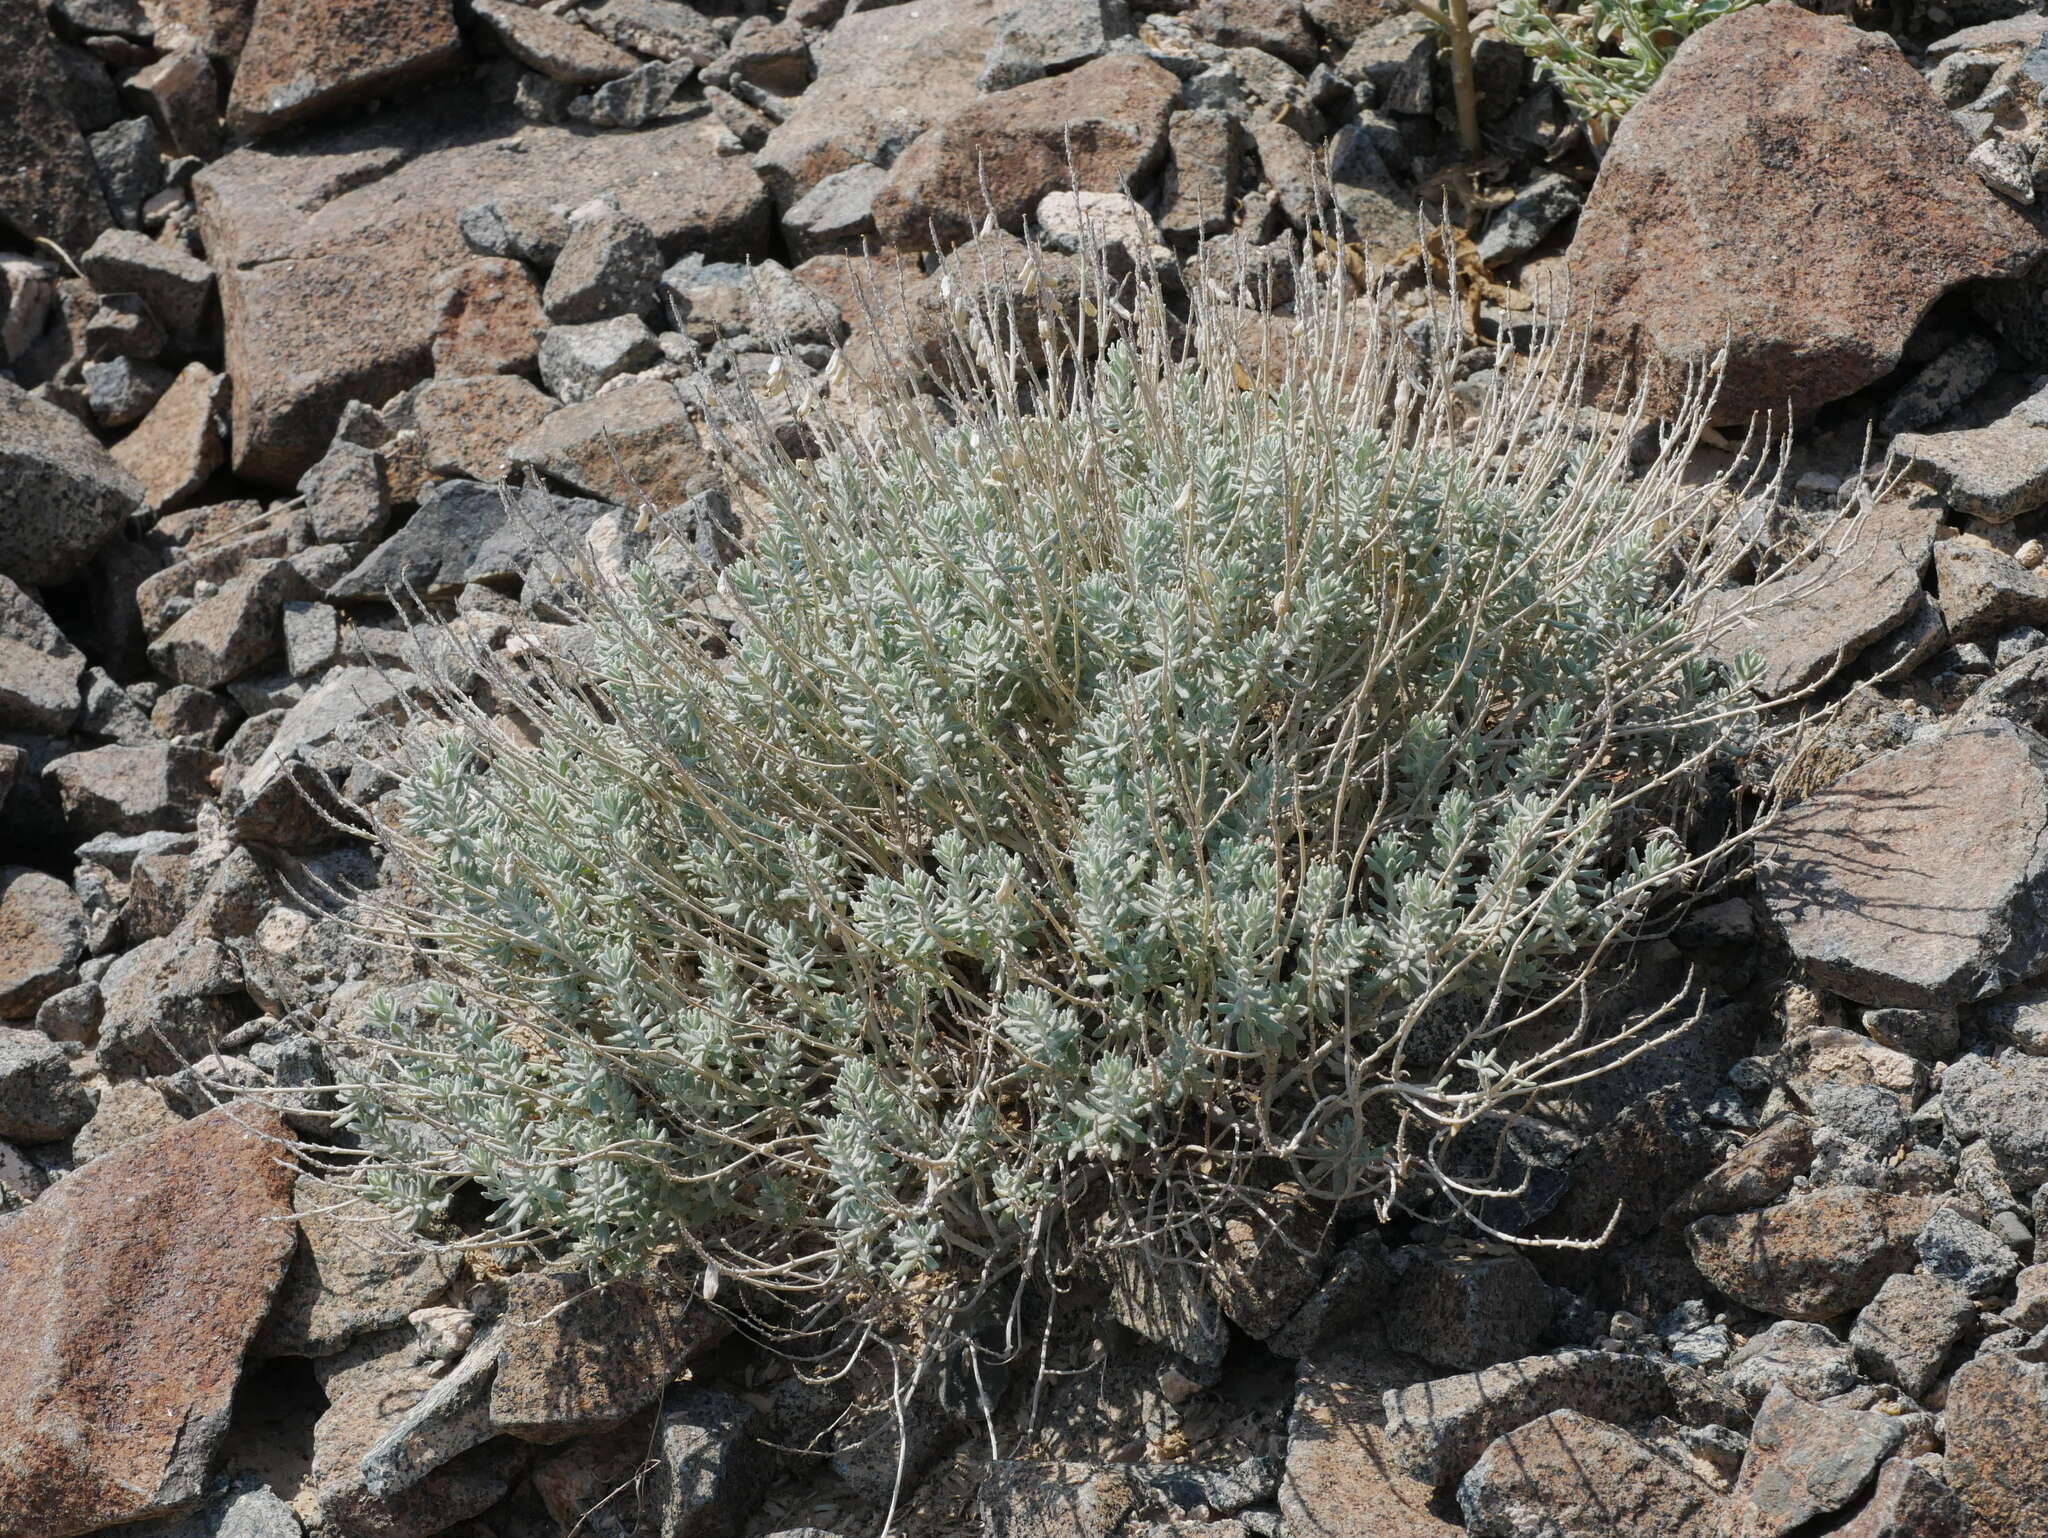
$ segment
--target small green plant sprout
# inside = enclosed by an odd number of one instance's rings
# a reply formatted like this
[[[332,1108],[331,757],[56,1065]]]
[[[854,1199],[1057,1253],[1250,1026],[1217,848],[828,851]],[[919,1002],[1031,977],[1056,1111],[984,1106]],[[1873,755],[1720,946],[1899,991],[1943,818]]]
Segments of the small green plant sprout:
[[[1500,0],[1495,21],[1503,36],[1527,53],[1601,142],[1657,79],[1680,43],[1710,22],[1759,0],[1589,0],[1571,9],[1547,9],[1542,0]]]
[[[751,449],[757,537],[720,581],[738,623],[711,648],[688,595],[649,564],[593,600],[576,660],[493,677],[488,705],[450,691],[408,768],[388,835],[390,928],[417,948],[433,983],[386,1008],[356,1047],[347,1111],[364,1153],[354,1179],[388,1205],[427,1218],[467,1191],[473,1238],[513,1262],[572,1259],[602,1275],[683,1263],[784,1301],[805,1328],[870,1330],[914,1296],[921,1340],[996,1308],[1032,1279],[1122,1254],[1197,1264],[1229,1221],[1263,1226],[1282,1186],[1321,1212],[1389,1213],[1427,1191],[1484,1230],[1485,1187],[1447,1172],[1459,1133],[1522,1117],[1639,1050],[1686,1010],[1609,1024],[1583,1000],[1726,863],[1733,845],[1694,826],[1698,794],[1754,715],[1749,672],[1708,658],[1689,617],[1724,576],[1734,496],[1682,473],[1698,408],[1648,466],[1630,466],[1631,423],[1558,406],[1575,364],[1569,347],[1503,364],[1481,399],[1454,392],[1397,328],[1304,264],[1292,316],[1262,315],[1083,264],[1070,310],[985,297],[958,307],[956,355],[981,372],[935,401],[876,383],[860,411],[812,410],[817,458]]]

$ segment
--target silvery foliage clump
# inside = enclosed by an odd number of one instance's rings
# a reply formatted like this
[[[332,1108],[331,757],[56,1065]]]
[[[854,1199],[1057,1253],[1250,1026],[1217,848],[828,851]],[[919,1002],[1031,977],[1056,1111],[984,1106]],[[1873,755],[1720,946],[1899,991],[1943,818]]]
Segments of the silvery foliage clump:
[[[494,1208],[486,1240],[619,1273],[680,1258],[832,1306],[915,1292],[934,1311],[1114,1242],[1197,1254],[1218,1222],[1264,1211],[1277,1181],[1311,1202],[1397,1201],[1431,1180],[1471,1214],[1486,1192],[1444,1172],[1447,1141],[1599,1072],[1641,1044],[1579,1006],[1588,986],[1725,851],[1686,847],[1686,806],[1750,714],[1749,671],[1707,661],[1686,620],[1714,565],[1722,487],[1683,482],[1684,440],[1632,473],[1628,423],[1554,409],[1569,353],[1503,368],[1477,407],[1418,367],[1395,327],[1304,269],[1294,318],[1263,321],[1198,295],[1185,321],[1149,286],[1113,290],[1101,265],[1065,307],[959,303],[954,337],[982,383],[942,404],[879,388],[861,412],[808,408],[823,453],[803,463],[757,448],[758,538],[723,582],[739,618],[729,646],[709,645],[684,590],[647,565],[591,605],[592,659],[530,678],[515,710],[449,704],[409,771],[388,846],[432,986],[380,1008],[348,1111],[368,1156],[357,1177],[380,1200],[425,1219],[467,1182]],[[1021,357],[1054,362],[1020,390]]]
[[[1656,81],[1680,43],[1710,22],[1761,0],[1589,0],[1578,6],[1548,7],[1540,0],[1502,0],[1494,15],[1503,36],[1530,56],[1578,116],[1603,128],[1611,128]]]

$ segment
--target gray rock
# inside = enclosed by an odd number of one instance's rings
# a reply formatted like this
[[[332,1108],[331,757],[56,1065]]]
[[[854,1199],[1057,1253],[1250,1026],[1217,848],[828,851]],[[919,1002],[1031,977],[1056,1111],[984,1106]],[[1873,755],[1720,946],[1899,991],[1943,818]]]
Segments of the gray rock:
[[[2048,505],[2048,430],[2016,412],[1985,427],[1931,434],[1906,432],[1893,439],[1890,452],[1918,478],[1943,493],[1952,511],[2003,524]]]
[[[1997,1293],[2010,1284],[2021,1268],[2020,1258],[1995,1234],[1966,1218],[1950,1206],[1937,1208],[1914,1242],[1924,1268],[1932,1276],[1951,1283],[1971,1297],[1983,1297]]]
[[[31,588],[56,585],[76,578],[124,518],[140,509],[142,485],[116,462],[81,423],[64,411],[32,397],[13,384],[0,379],[0,483],[9,491],[8,516],[0,522],[0,574]]]
[[[96,1040],[101,1016],[101,996],[98,984],[86,980],[51,995],[37,1008],[34,1018],[35,1029],[55,1041],[89,1044]]]
[[[169,371],[128,357],[116,357],[83,365],[88,402],[99,428],[109,431],[131,426],[144,418],[169,387],[174,377]]]
[[[393,1538],[432,1534],[477,1515],[503,1498],[523,1459],[515,1444],[496,1438],[442,1463],[419,1480],[384,1496],[370,1490],[364,1460],[440,1386],[421,1356],[413,1331],[402,1327],[362,1338],[338,1356],[316,1360],[313,1369],[329,1405],[314,1428],[311,1466],[296,1499],[316,1531],[389,1535]]]
[[[1383,1243],[1377,1233],[1368,1233],[1339,1250],[1318,1289],[1282,1327],[1266,1338],[1265,1345],[1277,1355],[1292,1358],[1306,1357],[1314,1347],[1377,1314],[1396,1280]]]
[[[1727,1363],[1726,1380],[1750,1407],[1757,1408],[1774,1388],[1781,1387],[1803,1399],[1818,1402],[1849,1391],[1860,1382],[1852,1350],[1828,1326],[1806,1321],[1782,1320],[1761,1331],[1734,1352]]]
[[[1751,651],[1765,662],[1760,685],[1768,697],[1786,696],[1812,686],[1855,657],[1868,645],[1899,627],[1924,601],[1919,578],[1932,545],[1935,519],[1932,509],[1888,501],[1831,529],[1812,560],[1751,587],[1711,594],[1703,606],[1710,646],[1724,658]]]
[[[520,260],[541,268],[551,267],[572,234],[568,213],[540,199],[527,197],[501,197],[466,208],[458,217],[458,229],[469,246],[480,254]]]
[[[205,1503],[193,1514],[167,1522],[118,1530],[124,1538],[301,1538],[302,1528],[291,1507],[255,1475],[241,1475],[210,1487]]]
[[[774,346],[812,344],[835,345],[844,339],[848,328],[838,308],[776,261],[765,259],[752,268],[742,288],[743,313],[749,333]]]
[[[68,825],[79,834],[140,833],[158,830],[187,831],[193,827],[200,805],[212,795],[210,780],[219,762],[210,752],[178,744],[155,744],[144,746],[111,746],[69,754],[52,761],[45,770],[45,779],[57,792]]]
[[[1486,264],[1499,266],[1529,253],[1564,220],[1578,213],[1584,196],[1576,182],[1560,173],[1551,173],[1538,179],[1495,213],[1479,245],[1478,254]]]
[[[1563,1408],[1506,1433],[1489,1447],[1459,1485],[1458,1500],[1471,1538],[1551,1538],[1626,1538],[1638,1534],[1672,1538],[1720,1538],[1723,1502],[1707,1482],[1632,1432]]]
[[[781,225],[795,259],[800,261],[816,255],[835,252],[856,252],[877,239],[873,211],[874,198],[889,179],[887,168],[863,162],[822,179],[782,214]]]
[[[80,259],[80,265],[102,295],[129,293],[139,295],[177,344],[188,347],[200,339],[214,289],[213,268],[183,250],[129,230],[111,230],[102,235]]]
[[[21,1143],[45,1143],[68,1137],[90,1121],[95,1107],[92,1093],[74,1076],[68,1057],[58,1044],[34,1030],[0,1026],[0,1136]]]
[[[1950,346],[1920,368],[1910,382],[1888,400],[1878,430],[1889,435],[1916,432],[1933,425],[1979,392],[1999,370],[1997,347],[1986,337],[1972,335]]]
[[[543,553],[576,549],[593,522],[613,509],[603,502],[557,497],[536,488],[501,488],[468,481],[448,481],[435,486],[408,524],[334,585],[328,596],[339,601],[382,599],[389,593],[447,596],[468,584],[517,578]]]
[[[298,1244],[273,1309],[251,1353],[258,1359],[276,1356],[327,1356],[342,1350],[359,1335],[401,1324],[411,1312],[428,1304],[446,1288],[458,1265],[454,1256],[429,1250],[404,1226],[351,1202],[346,1193],[307,1174],[296,1185],[292,1202],[298,1219]]]
[[[209,1053],[217,1040],[255,1012],[242,990],[241,970],[233,952],[216,940],[173,937],[151,939],[120,957],[102,980],[103,1013],[98,1057],[104,1069],[116,1074],[171,1073]]]
[[[1878,1467],[1901,1445],[1905,1431],[1895,1416],[1812,1404],[1783,1390],[1774,1390],[1757,1413],[1742,1471],[1730,1496],[1729,1538],[1782,1538],[1818,1517],[1848,1507],[1875,1478]]]
[[[503,1326],[493,1326],[481,1332],[459,1362],[391,1425],[362,1456],[360,1465],[364,1484],[372,1496],[387,1497],[404,1492],[450,1461],[489,1440],[494,1433],[488,1409],[491,1384],[497,1367]]]
[[[2016,625],[2048,622],[2048,581],[1981,540],[1966,537],[1939,542],[1934,553],[1938,599],[1951,639],[1957,643],[1987,639]],[[2044,443],[2048,443],[2048,429],[2041,430]]]
[[[730,1332],[724,1318],[658,1278],[645,1283],[623,1278],[597,1287],[579,1273],[553,1272],[516,1276],[508,1286],[503,1349],[489,1404],[494,1427],[528,1441],[555,1442],[610,1428],[654,1404],[688,1360]]]
[[[543,307],[556,324],[585,324],[626,316],[644,316],[652,307],[663,264],[654,235],[645,222],[611,207],[603,207],[576,222],[556,261],[543,293]]]
[[[46,1000],[77,982],[77,967],[85,952],[86,926],[84,911],[71,887],[53,877],[23,866],[0,867],[0,1020],[33,1018]]]
[[[1133,21],[1124,0],[1029,0],[1005,16],[987,55],[976,88],[983,93],[1005,90],[1087,62],[1109,50],[1112,44],[1133,34]]]
[[[384,530],[391,511],[391,495],[383,456],[375,450],[339,439],[299,482],[315,538],[322,541],[350,542],[374,539]]]
[[[2048,965],[2048,849],[2038,849],[2033,831],[2048,823],[2048,744],[2026,728],[2000,722],[1960,729],[1880,755],[1808,798],[1759,841],[1759,893],[1793,951],[1817,982],[1863,1005],[1941,1008],[2002,992]],[[1867,858],[1873,846],[1887,850],[1884,861]]]
[[[1229,1330],[1197,1267],[1165,1263],[1138,1249],[1118,1247],[1107,1251],[1097,1260],[1109,1284],[1109,1312],[1117,1321],[1148,1340],[1169,1347],[1183,1358],[1187,1375],[1199,1382],[1213,1382],[1229,1346]]]
[[[1572,1409],[1595,1418],[1627,1423],[1682,1409],[1675,1375],[1684,1370],[1666,1367],[1650,1357],[1610,1352],[1571,1350],[1499,1364],[1476,1372],[1387,1391],[1383,1397],[1387,1446],[1402,1473],[1441,1490],[1460,1477],[1495,1438],[1554,1410]]]
[[[701,12],[677,0],[604,0],[580,13],[588,25],[617,45],[650,59],[691,64],[699,69],[719,59],[726,52],[726,41]]]
[[[2041,1116],[2041,1107],[2048,1102],[2048,1060],[2007,1050],[1993,1057],[1972,1053],[1952,1063],[1944,1075],[1941,1100],[1947,1131],[1961,1144],[1981,1137],[1988,1143],[2004,1176],[2018,1195],[2027,1196],[2048,1181],[2048,1119]]]
[[[163,187],[164,169],[163,148],[156,126],[147,116],[118,122],[88,138],[92,161],[116,222],[130,231],[140,227],[143,205]]]
[[[694,70],[689,63],[652,60],[623,77],[600,86],[588,96],[571,103],[568,116],[600,128],[637,129],[665,113]]]
[[[1529,1353],[1551,1321],[1551,1292],[1531,1263],[1521,1255],[1462,1258],[1412,1247],[1390,1257],[1399,1277],[1385,1317],[1388,1345],[1441,1366],[1472,1369]]]
[[[1859,1368],[1871,1378],[1894,1384],[1916,1399],[1924,1397],[1940,1377],[1949,1354],[1976,1320],[1976,1310],[1964,1290],[1937,1276],[1914,1273],[1893,1275],[1861,1313],[1849,1336]]]
[[[1824,1083],[1815,1085],[1807,1097],[1809,1109],[1816,1119],[1885,1158],[1905,1146],[1909,1133],[1907,1110],[1896,1094],[1875,1084]]]
[[[661,353],[652,332],[638,315],[624,315],[592,324],[551,326],[543,337],[539,352],[539,372],[548,392],[565,402],[574,403],[592,399],[604,383],[618,376],[644,369],[660,361]]]
[[[1160,227],[1167,235],[1181,240],[1217,236],[1229,231],[1236,206],[1247,134],[1240,119],[1228,112],[1211,109],[1178,111],[1169,123],[1169,164],[1164,176],[1160,207]]]
[[[1958,1019],[1953,1010],[1925,1010],[1898,1008],[1865,1009],[1861,1017],[1862,1028],[1874,1041],[1924,1062],[1942,1062],[1954,1057],[1960,1041]]]
[[[510,0],[473,0],[475,15],[505,49],[520,62],[554,80],[570,85],[593,86],[630,74],[641,62],[575,21],[554,14],[527,8]]]
[[[276,657],[282,648],[281,614],[285,602],[311,597],[311,589],[290,560],[255,561],[213,595],[198,602],[148,646],[151,667],[171,679],[203,689],[216,689],[253,673]]]
[[[146,746],[163,737],[176,737],[175,733],[159,732],[136,696],[121,688],[103,669],[87,668],[84,709],[80,718],[80,728],[91,735],[106,738],[123,745]]]
[[[717,1391],[679,1385],[664,1399],[656,1434],[654,1467],[646,1486],[646,1505],[639,1530],[643,1538],[732,1538],[759,1492],[764,1471],[759,1448],[751,1432],[756,1413],[748,1404]]]
[[[1758,1212],[1703,1217],[1687,1227],[1686,1238],[1696,1267],[1717,1289],[1747,1306],[1782,1318],[1819,1322],[1838,1318],[1868,1303],[1888,1275],[1909,1265],[1913,1238],[1926,1221],[1926,1202],[1851,1187],[1837,1186],[1800,1192]]]
[[[86,323],[85,338],[88,357],[103,359],[115,357],[145,362],[159,357],[169,344],[169,337],[148,304],[139,295],[116,293],[103,296]],[[105,413],[95,411],[104,426],[115,425],[105,420]]]
[[[83,702],[81,679],[85,659],[66,643],[57,651],[24,642],[0,632],[0,729],[55,735],[68,734],[78,722]]]
[[[309,601],[292,601],[283,606],[282,623],[287,668],[297,678],[320,672],[334,661],[340,650],[339,614],[331,605]]]

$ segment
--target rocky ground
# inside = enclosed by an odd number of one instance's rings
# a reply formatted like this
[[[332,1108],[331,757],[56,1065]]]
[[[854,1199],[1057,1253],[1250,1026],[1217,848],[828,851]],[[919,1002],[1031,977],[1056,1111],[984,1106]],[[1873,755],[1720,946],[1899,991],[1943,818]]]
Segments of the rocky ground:
[[[2048,631],[2048,241],[2037,205],[2048,17],[1996,0],[1821,17],[1782,1],[1723,20],[1688,47],[1603,156],[1482,14],[1476,58],[1487,156],[1462,158],[1433,38],[1382,0],[1213,0],[1137,13],[1105,0],[954,0],[697,9],[673,0],[0,0],[0,1140],[0,1538],[266,1538],[792,1537],[874,1532],[887,1508],[898,1444],[857,1383],[820,1389],[674,1296],[419,1255],[274,1157],[278,1140],[341,1144],[326,1093],[371,995],[411,979],[332,911],[377,872],[357,829],[393,785],[377,757],[426,677],[576,645],[557,548],[634,557],[648,506],[679,514],[705,567],[730,553],[716,433],[758,405],[793,446],[858,369],[919,369],[959,285],[1043,303],[1019,235],[1070,248],[1084,216],[1247,310],[1279,306],[1324,173],[1346,236],[1381,266],[1419,356],[1452,348],[1468,393],[1554,321],[1564,291],[1592,322],[1592,377],[1728,354],[1721,416],[1792,411],[1801,431],[1780,492],[1757,498],[1743,618],[1723,645],[1760,651],[1783,709],[1835,708],[1798,770],[1808,796],[1762,846],[1757,880],[1689,921],[1649,970],[1705,978],[1701,1025],[1513,1134],[1526,1185],[1489,1220],[1538,1239],[1616,1232],[1605,1249],[1511,1248],[1425,1221],[1314,1229],[1313,1261],[1247,1233],[1218,1255],[1214,1283],[1118,1277],[1076,1300],[1034,1428],[1021,1390],[1004,1404],[1004,1462],[944,1385],[912,1400],[903,1430],[909,1531],[1014,1538],[2026,1537],[2048,1531],[2048,1162]],[[1469,228],[1461,335],[1429,320],[1414,246],[1418,205]]]

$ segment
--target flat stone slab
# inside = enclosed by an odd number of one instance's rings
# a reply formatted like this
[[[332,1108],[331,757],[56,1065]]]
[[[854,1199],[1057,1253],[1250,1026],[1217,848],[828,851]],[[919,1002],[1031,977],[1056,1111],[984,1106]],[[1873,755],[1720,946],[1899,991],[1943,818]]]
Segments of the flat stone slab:
[[[196,1504],[228,1421],[243,1359],[285,1272],[294,1242],[285,1128],[272,1112],[247,1105],[217,1110],[109,1153],[60,1183],[0,1231],[0,1317],[8,1320],[9,1348],[0,1354],[0,1531],[8,1538],[67,1538]]]
[[[2027,728],[2000,720],[1915,743],[1873,759],[1794,808],[1758,841],[1760,895],[1791,949],[1817,983],[1866,1006],[1942,1008],[1996,995],[2038,974],[2048,963],[2048,743]]]

